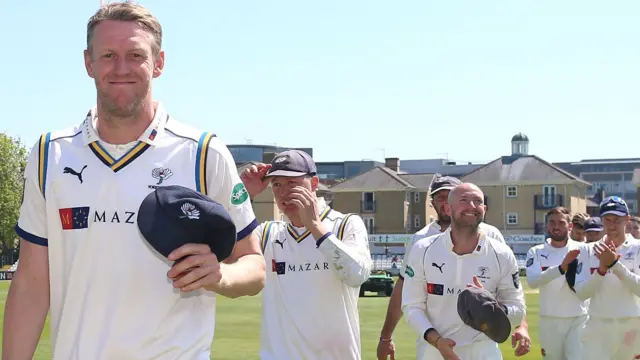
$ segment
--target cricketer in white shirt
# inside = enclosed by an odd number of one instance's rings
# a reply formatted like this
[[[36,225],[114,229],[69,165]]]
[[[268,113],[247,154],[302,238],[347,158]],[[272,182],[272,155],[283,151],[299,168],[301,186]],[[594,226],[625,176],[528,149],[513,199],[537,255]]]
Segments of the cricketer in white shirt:
[[[262,293],[262,313],[260,359],[265,360],[362,360],[358,304],[360,286],[368,279],[372,266],[367,230],[363,221],[358,215],[341,213],[329,207],[323,198],[317,198],[321,219],[333,232],[317,246],[317,241],[308,229],[295,227],[288,221],[272,221],[261,224],[256,231],[260,231],[267,270],[266,285]]]
[[[407,263],[414,245],[420,240],[435,235],[440,234],[444,231],[438,221],[434,221],[429,224],[414,234],[410,241],[405,246],[405,252],[402,263],[399,276],[404,278],[403,273],[405,275]],[[479,230],[490,237],[505,243],[505,241],[500,231],[495,227],[482,221],[479,225]],[[425,341],[423,337],[419,336],[416,341],[416,345],[417,359],[423,359],[426,352],[431,345]]]
[[[631,359],[635,356],[640,354],[640,242],[636,241],[630,234],[626,234],[626,238],[623,244],[616,249],[616,253],[620,256],[616,264],[603,275],[599,271],[600,263],[594,252],[594,245],[606,241],[607,236],[597,242],[587,244],[588,251],[581,253],[579,258],[583,265],[582,271],[576,275],[575,291],[580,299],[590,299],[588,311],[589,317],[582,337],[584,355],[583,360],[606,360]],[[617,353],[617,357],[612,356]]]
[[[539,328],[538,332],[542,355],[547,360],[583,360],[582,353],[581,333],[587,319],[588,301],[580,299],[570,287],[561,266],[568,252],[572,250],[588,251],[585,244],[568,239],[567,244],[562,247],[556,247],[552,245],[552,239],[547,239],[544,244],[537,245],[529,249],[526,262],[526,280],[529,286],[534,289],[539,289]],[[579,261],[575,273],[588,272]]]
[[[455,341],[454,351],[462,360],[475,359],[502,359],[498,345],[484,334],[464,324],[457,312],[457,298],[460,292],[473,282],[473,277],[477,276],[483,287],[493,295],[499,303],[506,306],[508,316],[513,328],[520,324],[526,311],[525,298],[520,282],[517,261],[511,249],[499,240],[492,238],[482,232],[474,253],[459,255],[453,252],[453,245],[450,228],[443,233],[420,240],[413,246],[405,271],[402,302],[402,309],[410,325],[421,338],[429,328],[433,328],[444,338],[449,338]],[[439,351],[432,346],[427,348],[424,359],[442,359]]]
[[[26,170],[25,193],[16,230],[19,236],[30,242],[48,247],[50,280],[50,317],[52,356],[54,360],[175,359],[208,360],[214,334],[216,293],[203,290],[185,294],[173,287],[166,275],[172,264],[152,249],[141,236],[136,225],[136,213],[144,197],[157,186],[180,185],[202,192],[226,207],[236,225],[239,240],[246,237],[258,226],[246,190],[237,172],[234,160],[227,148],[215,135],[196,130],[175,120],[158,103],[154,119],[138,141],[125,145],[109,145],[100,140],[95,128],[95,108],[91,110],[85,120],[75,128],[43,135],[30,154]]]

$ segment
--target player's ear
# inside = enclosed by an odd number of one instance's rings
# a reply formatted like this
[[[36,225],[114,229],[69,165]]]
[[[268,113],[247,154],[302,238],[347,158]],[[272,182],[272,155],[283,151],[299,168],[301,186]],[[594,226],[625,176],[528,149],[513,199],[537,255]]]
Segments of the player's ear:
[[[312,178],[311,176],[311,189],[314,194],[317,190],[319,185],[319,179],[317,176],[313,176]]]
[[[452,216],[452,208],[450,204],[449,203],[445,203],[444,206],[444,210],[446,215],[450,217]]]
[[[92,78],[94,78],[93,70],[92,65],[92,61],[91,57],[90,50],[86,49],[88,50],[84,50],[84,61],[86,70],[88,75]]]
[[[154,55],[154,60],[153,77],[155,78],[159,77],[162,73],[164,67],[165,59],[165,54],[163,50],[161,50],[155,57]]]

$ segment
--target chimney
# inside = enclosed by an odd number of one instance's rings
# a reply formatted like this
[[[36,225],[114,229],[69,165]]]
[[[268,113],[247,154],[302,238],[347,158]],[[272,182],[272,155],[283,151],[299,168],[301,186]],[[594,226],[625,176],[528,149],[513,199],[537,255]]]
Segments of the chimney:
[[[265,152],[263,153],[262,162],[267,164],[271,163],[277,154],[278,153],[272,152]]]
[[[399,172],[400,170],[400,159],[398,158],[385,158],[385,167],[386,167],[396,172]]]

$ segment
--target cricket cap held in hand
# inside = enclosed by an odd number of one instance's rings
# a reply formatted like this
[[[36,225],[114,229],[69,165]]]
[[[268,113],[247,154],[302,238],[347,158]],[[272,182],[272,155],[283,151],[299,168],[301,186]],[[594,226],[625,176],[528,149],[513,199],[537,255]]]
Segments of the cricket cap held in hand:
[[[288,177],[311,176],[315,176],[317,173],[316,165],[310,155],[303,151],[299,150],[289,150],[280,153],[275,156],[271,163],[271,167],[265,177],[272,177],[279,176]]]
[[[194,190],[182,186],[173,185],[160,187],[146,196],[139,209],[137,219],[138,228],[146,241],[157,251],[165,257],[178,248],[188,243],[207,244],[220,262],[230,256],[237,240],[236,228],[232,219],[224,206],[208,197]]]
[[[457,302],[457,310],[460,317],[465,324],[483,333],[497,343],[502,343],[509,338],[511,331],[511,323],[507,316],[505,307],[499,304],[491,294],[487,290],[473,287],[468,287],[459,294]]]

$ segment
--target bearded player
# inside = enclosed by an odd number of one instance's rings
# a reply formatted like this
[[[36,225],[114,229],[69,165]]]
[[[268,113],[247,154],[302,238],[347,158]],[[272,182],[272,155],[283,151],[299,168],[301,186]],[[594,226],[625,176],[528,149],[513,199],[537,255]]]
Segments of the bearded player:
[[[571,216],[569,211],[563,207],[557,207],[550,210],[547,214],[547,232],[551,235],[543,244],[537,245],[528,250],[526,268],[527,274],[526,279],[530,287],[539,290],[540,307],[539,314],[539,338],[542,354],[545,360],[582,360],[582,348],[580,333],[587,319],[588,302],[578,298],[564,276],[570,265],[586,247],[583,243],[574,241],[569,238]],[[580,262],[576,268],[576,272],[587,271]]]

